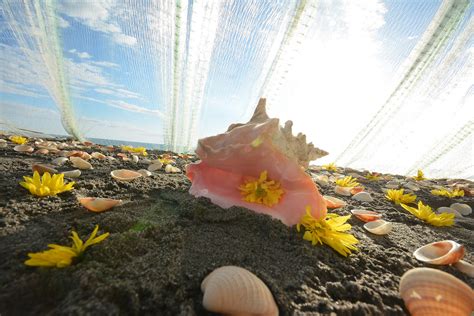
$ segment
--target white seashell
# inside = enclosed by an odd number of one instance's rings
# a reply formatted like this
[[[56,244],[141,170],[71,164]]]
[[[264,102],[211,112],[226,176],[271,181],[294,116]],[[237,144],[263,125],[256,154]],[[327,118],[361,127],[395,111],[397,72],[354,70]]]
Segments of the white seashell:
[[[337,194],[345,196],[351,196],[351,190],[354,188],[350,187],[347,187],[335,186],[334,191]]]
[[[148,171],[156,171],[162,168],[163,164],[160,162],[158,163],[154,163],[149,165],[148,167]]]
[[[459,261],[453,264],[453,266],[457,268],[460,271],[464,273],[472,278],[474,278],[474,265],[463,260],[459,260]]]
[[[89,169],[93,169],[92,165],[90,163],[79,157],[76,157],[72,156],[69,158],[72,163],[74,167],[85,170]]]
[[[203,305],[206,310],[227,315],[261,315],[269,316],[278,315],[278,308],[270,291],[263,281],[248,270],[235,266],[225,266],[217,269],[210,273],[203,281],[200,288],[203,292]]]
[[[152,175],[152,172],[149,171],[145,169],[139,169],[141,170],[136,171],[142,175],[142,176],[147,177]]]
[[[122,200],[117,200],[106,198],[82,197],[84,198],[77,198],[81,205],[82,205],[92,212],[102,212],[107,210],[122,203]]]
[[[445,241],[434,242],[421,247],[415,250],[413,254],[416,259],[423,262],[436,265],[448,265],[457,262],[464,257],[465,251],[464,246],[457,243],[457,242],[450,240],[443,240]]]
[[[92,158],[103,160],[107,158],[106,157],[104,154],[97,152],[93,152],[91,155]]]
[[[68,161],[68,158],[64,157],[59,157],[52,160],[53,165],[54,164],[60,166],[64,164],[64,163]]]
[[[443,213],[451,213],[455,215],[455,217],[460,218],[464,217],[457,211],[448,207],[439,207],[437,210],[437,212],[438,214]]]
[[[77,178],[81,175],[81,171],[79,170],[71,170],[73,171],[68,171],[62,172],[64,175],[64,177],[71,178]]]
[[[365,192],[358,192],[360,193],[356,193],[352,198],[358,201],[371,202],[373,201],[373,199],[369,193]]]
[[[4,148],[7,147],[7,141],[3,139],[0,139],[0,148]]]
[[[18,152],[28,152],[30,153],[34,151],[34,148],[28,145],[18,145],[14,147],[14,150]]]
[[[181,172],[181,169],[178,168],[171,165],[172,164],[167,164],[165,168],[165,172],[168,173],[177,173]]]
[[[135,171],[123,169],[118,169],[120,170],[115,170],[111,172],[111,176],[115,179],[119,181],[123,181],[128,182],[126,181],[131,181],[138,178],[142,176],[143,175]]]
[[[381,219],[382,216],[383,215],[376,212],[362,209],[355,209],[351,210],[351,213],[359,219],[365,222],[369,222]]]
[[[414,268],[405,273],[400,280],[399,291],[400,295],[404,301],[406,307],[412,316],[433,316],[464,315],[469,316],[474,308],[474,293],[468,285],[450,274],[436,269],[428,268]]]
[[[400,184],[399,183],[398,181],[394,180],[387,182],[385,186],[386,188],[393,189],[398,189]]]
[[[368,231],[374,234],[379,235],[383,235],[387,234],[391,231],[393,226],[391,222],[389,222],[379,219],[381,220],[370,221],[372,222],[367,222],[363,227]]]
[[[133,162],[138,163],[139,159],[140,158],[136,155],[132,155],[132,158]]]
[[[462,215],[465,216],[469,215],[472,213],[472,209],[468,204],[460,203],[455,203],[451,204],[450,208],[457,211],[458,212]]]
[[[329,183],[329,179],[327,175],[318,175],[313,177],[314,181],[321,185],[328,185]]]

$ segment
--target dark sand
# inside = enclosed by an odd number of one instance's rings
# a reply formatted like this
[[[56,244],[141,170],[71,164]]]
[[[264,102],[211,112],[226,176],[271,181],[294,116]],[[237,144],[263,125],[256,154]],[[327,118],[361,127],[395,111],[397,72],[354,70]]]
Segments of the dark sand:
[[[346,197],[340,197],[350,204],[333,212],[346,216],[351,209],[363,207],[383,213],[384,218],[394,223],[394,230],[387,236],[373,236],[362,228],[363,223],[353,216],[348,222],[354,226],[351,231],[360,241],[360,251],[345,259],[327,246],[311,246],[297,231],[266,215],[260,215],[242,208],[221,209],[203,198],[197,199],[188,194],[190,183],[184,174],[167,174],[161,171],[148,178],[141,178],[130,183],[120,183],[111,178],[110,170],[125,168],[138,170],[147,166],[131,162],[91,160],[95,170],[85,170],[76,183],[75,190],[54,197],[36,198],[18,184],[24,175],[31,175],[32,163],[49,163],[56,155],[16,154],[10,141],[7,148],[0,148],[0,315],[66,314],[71,315],[212,315],[203,309],[200,284],[204,277],[214,269],[224,265],[237,265],[252,271],[266,283],[272,292],[282,315],[403,315],[407,312],[397,290],[400,278],[410,268],[427,266],[413,258],[412,253],[418,247],[437,240],[451,239],[466,245],[466,261],[474,262],[473,213],[451,228],[438,228],[426,224],[384,198],[381,189],[387,181],[363,182],[374,198],[374,203],[358,202]],[[80,261],[70,267],[59,269],[29,267],[23,264],[29,252],[43,251],[50,242],[70,246],[69,234],[74,228],[84,240],[97,223],[102,232],[110,232],[110,236],[103,242],[88,249]],[[76,195],[117,198],[125,200],[123,205],[100,214],[89,212],[76,201]],[[454,200],[474,206],[473,197],[451,199],[432,196],[427,188],[415,193],[426,203],[434,207],[449,206]],[[474,280],[449,267],[435,267],[454,275],[473,287]],[[331,185],[320,187],[322,194],[335,195]],[[178,159],[178,166],[182,168],[188,161]],[[152,159],[162,152],[148,151]],[[69,164],[59,170],[73,170]],[[432,183],[446,184],[446,180],[437,180]],[[98,149],[86,149],[90,153]]]

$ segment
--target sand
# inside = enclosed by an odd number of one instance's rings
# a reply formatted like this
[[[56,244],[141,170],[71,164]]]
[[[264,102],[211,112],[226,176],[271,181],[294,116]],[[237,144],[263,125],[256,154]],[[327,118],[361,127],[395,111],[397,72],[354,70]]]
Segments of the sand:
[[[190,183],[184,174],[167,174],[160,170],[150,177],[138,179],[130,183],[120,183],[111,178],[109,171],[122,168],[137,170],[147,166],[132,162],[91,160],[94,168],[76,179],[75,190],[54,197],[36,198],[18,184],[24,175],[31,175],[32,163],[47,163],[57,156],[16,153],[9,142],[8,148],[0,148],[0,315],[81,314],[134,315],[213,315],[202,308],[200,284],[205,276],[214,269],[224,265],[236,265],[250,270],[265,282],[273,294],[281,315],[406,315],[407,311],[398,293],[399,278],[410,268],[428,266],[414,259],[412,252],[423,244],[450,238],[466,246],[466,261],[474,262],[474,214],[469,215],[453,227],[432,227],[386,200],[381,189],[387,181],[363,183],[374,198],[374,202],[360,202],[341,196],[349,205],[333,212],[346,216],[352,208],[365,208],[382,212],[385,219],[394,223],[393,231],[387,236],[372,235],[363,229],[363,223],[353,216],[348,222],[353,226],[351,232],[360,240],[359,251],[346,258],[326,246],[313,246],[302,238],[302,234],[272,218],[241,208],[222,209],[204,198],[196,198],[188,194]],[[103,242],[90,248],[74,265],[61,269],[27,267],[24,263],[28,253],[44,250],[49,243],[70,245],[70,231],[75,229],[84,240],[98,223],[102,232],[110,232],[110,236]],[[80,195],[123,199],[125,203],[104,213],[92,213],[83,208],[75,198]],[[427,188],[416,193],[423,201],[434,207],[450,205],[454,200],[474,206],[473,197],[450,199],[432,196]],[[450,266],[436,267],[454,275],[473,287],[474,281]],[[319,186],[321,193],[334,195],[332,185]],[[178,159],[178,167],[183,167],[189,160]],[[164,152],[149,151],[151,159]],[[446,178],[431,182],[446,185]],[[341,170],[346,174],[350,172],[363,173],[353,170]],[[59,170],[73,170],[67,165]],[[89,153],[98,149],[86,148]],[[320,172],[307,171],[314,175]]]

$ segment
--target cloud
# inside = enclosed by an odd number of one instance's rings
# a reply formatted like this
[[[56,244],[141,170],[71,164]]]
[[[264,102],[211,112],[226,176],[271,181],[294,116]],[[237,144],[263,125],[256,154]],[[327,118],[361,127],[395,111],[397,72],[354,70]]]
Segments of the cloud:
[[[82,59],[90,59],[92,56],[86,52],[80,52],[75,49],[72,49],[67,52],[69,52],[76,55],[77,56]]]
[[[129,111],[140,113],[150,114],[156,116],[163,118],[166,116],[160,111],[158,110],[153,110],[145,108],[119,100],[107,100],[106,102],[111,106]]]
[[[70,23],[66,20],[63,18],[59,16],[58,17],[58,23],[61,28],[68,28],[70,25]]]

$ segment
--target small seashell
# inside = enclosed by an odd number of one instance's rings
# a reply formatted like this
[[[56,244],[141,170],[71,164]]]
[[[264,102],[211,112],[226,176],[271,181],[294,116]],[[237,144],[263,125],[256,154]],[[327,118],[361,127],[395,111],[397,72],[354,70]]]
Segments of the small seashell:
[[[327,208],[329,208],[333,209],[342,207],[348,204],[342,200],[339,199],[331,196],[324,195],[323,197],[326,202],[327,206]]]
[[[163,164],[160,162],[158,163],[154,163],[149,165],[147,169],[149,170],[147,171],[156,171],[162,168]]]
[[[373,199],[369,193],[365,192],[361,192],[357,193],[351,198],[358,201],[371,202],[373,201]]]
[[[78,201],[86,208],[91,211],[96,212],[102,212],[122,203],[122,200],[118,200],[106,198],[105,198],[83,197],[85,198],[79,198]]]
[[[93,152],[91,155],[91,157],[97,159],[102,160],[106,159],[106,156],[104,154],[97,152]]]
[[[46,172],[50,173],[51,174],[56,174],[59,172],[51,166],[40,164],[33,164],[32,167],[33,172],[36,171],[41,175]]]
[[[351,194],[353,195],[358,193],[363,192],[364,188],[359,186],[357,187],[353,187],[350,191]]]
[[[59,157],[52,160],[53,165],[54,164],[60,166],[64,164],[64,163],[68,161],[68,158],[64,157]]]
[[[463,260],[459,260],[459,261],[453,264],[453,266],[463,273],[464,273],[472,278],[474,278],[474,265]]]
[[[366,223],[363,227],[368,231],[374,234],[379,235],[384,235],[389,233],[392,229],[392,223],[384,220],[378,219],[380,220],[371,221]]]
[[[248,270],[235,266],[224,266],[214,270],[205,278],[201,284],[201,289],[203,292],[203,305],[206,310],[227,315],[261,315],[269,316],[278,315],[278,308],[270,291],[263,281]]]
[[[152,172],[149,171],[145,169],[139,169],[141,170],[136,171],[142,175],[142,176],[147,177],[152,175]]]
[[[58,155],[62,157],[69,157],[71,152],[69,151],[62,150],[56,153],[58,154]]]
[[[447,265],[452,264],[459,261],[464,257],[465,251],[464,246],[457,243],[457,242],[450,240],[443,240],[445,241],[434,242],[421,247],[415,250],[413,254],[416,259],[423,262],[436,265]]]
[[[354,188],[350,187],[347,187],[335,186],[334,191],[337,194],[345,196],[351,196],[351,190]]]
[[[77,178],[81,175],[81,171],[76,169],[76,170],[62,172],[64,175],[64,177],[71,178]]]
[[[394,180],[387,182],[385,186],[386,188],[393,189],[398,189],[400,184],[398,181]]]
[[[438,214],[443,213],[451,213],[455,215],[455,217],[460,218],[464,217],[457,211],[448,207],[439,207],[437,210],[437,212]]]
[[[457,211],[458,212],[462,215],[465,216],[469,215],[472,213],[472,209],[468,204],[460,203],[455,203],[451,204],[450,208]]]
[[[111,172],[111,176],[115,179],[119,181],[123,181],[128,182],[126,181],[131,181],[138,178],[142,176],[143,175],[135,171],[124,169],[118,169],[120,170],[115,170]]]
[[[316,175],[318,176],[313,177],[314,181],[319,184],[322,185],[328,185],[329,183],[329,179],[327,175]]]
[[[0,148],[4,148],[7,147],[7,141],[3,139],[0,139]]]
[[[405,273],[400,280],[399,291],[400,295],[404,302],[406,307],[412,316],[429,316],[464,315],[469,316],[474,308],[474,293],[468,285],[450,274],[436,269],[428,268],[414,268]]]
[[[30,153],[34,151],[34,148],[28,145],[18,145],[14,147],[14,150],[18,152],[26,152]]]
[[[171,165],[172,164],[167,164],[165,168],[165,172],[168,173],[177,173],[181,172],[181,169],[178,168]]]
[[[87,170],[88,169],[93,169],[92,165],[90,163],[79,157],[78,157],[73,156],[69,158],[72,163],[74,167],[81,169]]]
[[[376,212],[368,210],[360,209],[354,209],[350,211],[352,212],[351,213],[359,219],[365,222],[369,222],[381,219],[382,216],[383,215]]]
[[[41,154],[45,155],[49,153],[49,150],[45,148],[42,148],[38,150],[34,153],[37,154]]]
[[[89,141],[84,141],[82,144],[85,146],[89,146],[89,147],[95,144]]]
[[[132,155],[132,158],[133,162],[138,163],[139,159],[140,158],[136,155]]]

